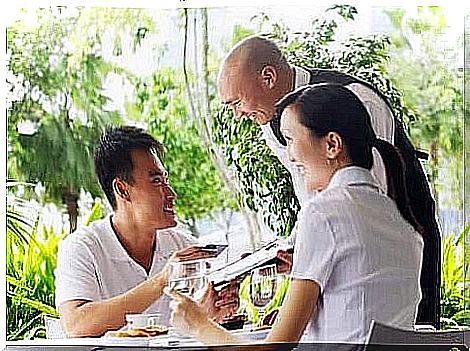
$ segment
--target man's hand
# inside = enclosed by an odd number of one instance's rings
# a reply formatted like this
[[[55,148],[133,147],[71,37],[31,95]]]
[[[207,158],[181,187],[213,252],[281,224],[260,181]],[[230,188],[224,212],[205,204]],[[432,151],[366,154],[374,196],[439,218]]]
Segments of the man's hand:
[[[290,273],[292,268],[293,256],[293,254],[289,253],[288,252],[283,250],[279,250],[277,254],[277,257],[279,261],[277,265],[277,269],[278,273]]]
[[[193,245],[180,250],[174,253],[171,257],[169,261],[187,261],[201,259],[213,258],[217,256],[217,253],[212,250],[208,250],[203,247],[197,246],[198,245]]]
[[[222,322],[225,317],[231,317],[237,309],[239,304],[238,294],[239,288],[239,284],[237,281],[233,281],[217,293],[211,283],[209,283],[203,296],[199,299],[197,301],[205,310],[210,318],[218,323]]]

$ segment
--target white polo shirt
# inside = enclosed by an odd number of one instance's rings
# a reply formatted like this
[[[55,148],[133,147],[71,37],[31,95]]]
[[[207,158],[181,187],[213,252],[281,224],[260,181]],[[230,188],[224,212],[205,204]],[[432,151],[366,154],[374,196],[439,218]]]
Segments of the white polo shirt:
[[[295,228],[296,239],[291,277],[295,279],[306,279],[316,281],[321,288],[321,297],[317,315],[312,317],[304,332],[301,342],[322,341],[364,343],[372,319],[393,326],[408,329],[413,328],[418,306],[421,299],[420,274],[423,251],[423,239],[401,215],[394,201],[383,193],[368,170],[360,167],[352,166],[341,169],[335,173],[326,189],[310,199],[303,209]]]
[[[173,252],[196,243],[195,239],[174,229],[158,230],[156,247],[150,272],[148,275],[145,269],[131,258],[119,241],[111,226],[110,215],[101,220],[96,221],[87,227],[82,228],[66,237],[59,245],[57,267],[55,271],[56,283],[56,307],[69,300],[79,300],[98,301],[114,297],[128,291],[161,271]],[[163,324],[168,323],[170,315],[169,304],[170,298],[163,294],[162,297],[150,306],[144,313],[162,312]]]

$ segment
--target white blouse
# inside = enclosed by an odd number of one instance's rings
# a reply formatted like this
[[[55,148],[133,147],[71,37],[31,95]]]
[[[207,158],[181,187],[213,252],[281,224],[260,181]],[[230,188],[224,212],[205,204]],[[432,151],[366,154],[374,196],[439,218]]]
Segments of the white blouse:
[[[370,324],[372,319],[393,326],[408,329],[413,327],[421,294],[419,279],[422,259],[423,239],[400,214],[394,202],[382,192],[369,171],[363,168],[353,166],[341,169],[335,173],[326,189],[310,199],[304,208],[294,230],[296,239],[291,277],[295,279],[308,279],[317,282],[321,288],[321,297],[318,312],[308,324],[301,341],[323,341],[363,343],[366,339]]]

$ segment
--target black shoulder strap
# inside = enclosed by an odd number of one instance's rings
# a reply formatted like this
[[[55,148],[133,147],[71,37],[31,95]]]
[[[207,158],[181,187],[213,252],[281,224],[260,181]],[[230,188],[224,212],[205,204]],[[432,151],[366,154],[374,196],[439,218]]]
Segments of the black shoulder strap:
[[[270,126],[275,136],[279,142],[281,144],[285,146],[287,145],[287,143],[282,134],[280,130],[280,115],[276,113],[274,116],[274,117],[270,122]]]

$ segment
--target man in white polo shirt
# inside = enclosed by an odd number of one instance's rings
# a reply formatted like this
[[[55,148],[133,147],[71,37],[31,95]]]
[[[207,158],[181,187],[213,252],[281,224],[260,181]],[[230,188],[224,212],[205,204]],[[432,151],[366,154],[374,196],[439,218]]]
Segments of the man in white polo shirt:
[[[176,195],[168,182],[168,175],[160,160],[163,152],[163,145],[142,130],[134,127],[109,128],[102,136],[95,152],[95,170],[102,188],[113,209],[111,215],[71,234],[60,244],[56,273],[56,302],[66,334],[70,337],[99,336],[110,330],[117,329],[125,325],[125,314],[158,312],[162,314],[162,323],[167,324],[169,317],[169,298],[161,292],[167,283],[169,271],[167,261],[174,252],[176,256],[202,254],[196,249],[188,246],[195,243],[194,239],[172,228],[176,226],[174,203]]]

